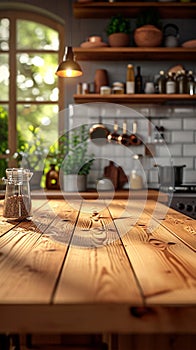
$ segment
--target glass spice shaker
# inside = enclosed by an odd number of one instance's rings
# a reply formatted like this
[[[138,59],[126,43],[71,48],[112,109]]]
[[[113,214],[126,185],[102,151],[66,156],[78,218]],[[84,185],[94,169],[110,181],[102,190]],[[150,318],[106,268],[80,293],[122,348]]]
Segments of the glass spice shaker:
[[[4,217],[12,220],[16,220],[20,221],[30,216],[31,210],[31,203],[30,184],[30,180],[33,174],[29,169],[17,168],[10,168],[6,169],[6,178],[3,178],[4,183],[5,181],[6,187],[5,197],[4,201],[3,214]]]

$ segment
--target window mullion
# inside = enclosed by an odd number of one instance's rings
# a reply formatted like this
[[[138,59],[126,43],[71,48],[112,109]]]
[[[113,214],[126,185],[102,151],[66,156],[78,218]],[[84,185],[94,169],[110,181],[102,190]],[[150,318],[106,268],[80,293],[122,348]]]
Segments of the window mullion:
[[[10,40],[9,45],[10,49],[9,60],[10,75],[9,79],[9,103],[8,124],[8,144],[11,154],[12,154],[16,151],[17,147],[17,127],[16,129],[17,121],[17,111],[16,113],[17,106],[16,101],[17,103],[16,92],[17,90],[16,85],[16,19],[14,16],[10,22]],[[12,158],[9,162],[9,166],[15,166],[15,162]]]

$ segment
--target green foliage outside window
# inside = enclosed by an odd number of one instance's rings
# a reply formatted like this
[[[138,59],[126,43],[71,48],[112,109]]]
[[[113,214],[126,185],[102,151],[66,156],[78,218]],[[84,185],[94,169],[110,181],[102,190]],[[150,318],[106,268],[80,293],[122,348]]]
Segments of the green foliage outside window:
[[[7,110],[1,106],[0,107],[0,153],[4,155],[8,147],[8,127],[7,129],[8,117]],[[4,175],[5,177],[5,170],[7,167],[7,159],[0,159],[0,180]]]
[[[58,31],[45,25],[32,20],[16,19],[16,48],[9,47],[9,32],[11,19],[6,18],[0,19],[0,27],[2,35],[2,40],[0,43],[0,69],[1,93],[0,100],[9,106],[7,110],[0,106],[0,154],[4,154],[9,147],[8,142],[8,110],[15,108],[17,117],[16,123],[17,127],[17,150],[19,153],[30,154],[29,160],[32,160],[34,154],[34,160],[30,167],[36,170],[38,167],[36,156],[42,153],[42,158],[44,158],[46,150],[51,146],[58,137],[58,89],[57,78],[55,73],[58,62],[59,36]],[[9,60],[9,56],[15,49],[21,51],[15,56],[16,62],[17,74],[15,86],[17,99],[16,105],[10,108],[9,104],[13,102],[9,99],[9,78],[10,73]],[[0,159],[0,177],[5,176],[4,172],[7,166],[7,159]]]

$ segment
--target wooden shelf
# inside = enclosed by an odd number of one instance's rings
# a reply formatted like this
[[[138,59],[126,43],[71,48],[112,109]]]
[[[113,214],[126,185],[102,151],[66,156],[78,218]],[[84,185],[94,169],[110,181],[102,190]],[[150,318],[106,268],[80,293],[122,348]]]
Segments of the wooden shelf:
[[[113,94],[109,95],[91,94],[79,95],[81,94],[74,94],[74,99],[75,103],[79,103],[100,102],[104,102],[124,104],[124,103],[128,104],[129,103],[150,103],[161,104],[172,101],[176,101],[179,102],[183,101],[190,102],[188,101],[195,102],[196,100],[196,95],[190,96],[192,95],[184,94],[132,94],[134,95],[126,94]]]
[[[121,47],[115,48],[111,47],[97,48],[92,48],[90,49],[78,47],[74,49],[74,53],[78,61],[82,60],[82,61],[86,60],[91,61],[98,61],[102,60],[104,61],[109,60],[113,60],[117,61],[122,60],[160,60],[158,61],[165,60],[187,60],[196,61],[196,48],[187,48],[179,47],[175,48],[157,47],[152,47],[148,48],[142,47]]]
[[[141,10],[151,7],[158,9],[161,18],[196,18],[196,3],[168,2],[116,2],[112,3],[106,2],[92,2],[87,3],[81,3],[75,2],[73,6],[73,13],[75,18],[108,18],[112,16],[120,13],[128,17],[136,17]]]

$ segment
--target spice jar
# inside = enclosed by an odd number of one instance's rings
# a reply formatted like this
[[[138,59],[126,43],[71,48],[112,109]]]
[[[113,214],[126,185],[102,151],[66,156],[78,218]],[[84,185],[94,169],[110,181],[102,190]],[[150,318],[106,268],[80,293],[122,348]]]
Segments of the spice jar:
[[[30,186],[29,182],[33,174],[29,169],[17,168],[7,168],[6,171],[6,178],[2,178],[6,185],[6,190],[3,211],[3,216],[9,219],[16,220],[22,220],[30,216],[31,210],[31,203]]]
[[[115,94],[124,94],[124,84],[121,82],[114,82],[112,86],[112,93]]]

